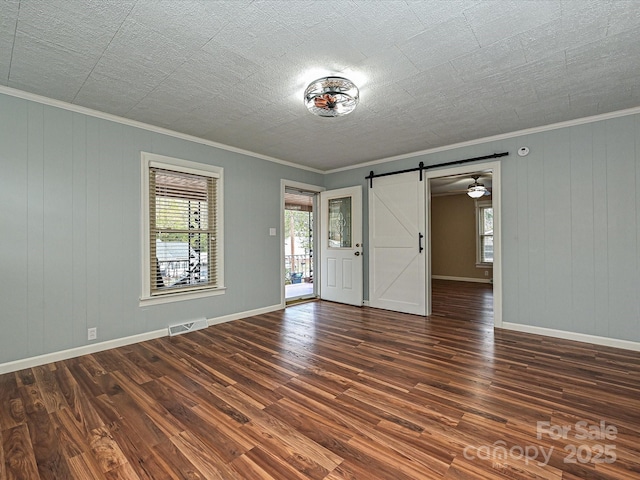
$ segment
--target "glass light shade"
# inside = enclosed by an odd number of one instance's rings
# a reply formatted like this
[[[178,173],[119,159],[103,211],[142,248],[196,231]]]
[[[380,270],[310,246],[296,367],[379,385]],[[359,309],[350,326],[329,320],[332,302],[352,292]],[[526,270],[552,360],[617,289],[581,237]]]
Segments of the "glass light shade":
[[[310,112],[316,115],[324,117],[336,117],[346,115],[355,109],[359,100],[359,91],[355,84],[346,78],[333,76],[320,78],[309,84],[304,93],[304,101],[306,106]]]
[[[482,184],[476,184],[469,186],[467,193],[471,198],[479,198],[485,195],[486,189]]]

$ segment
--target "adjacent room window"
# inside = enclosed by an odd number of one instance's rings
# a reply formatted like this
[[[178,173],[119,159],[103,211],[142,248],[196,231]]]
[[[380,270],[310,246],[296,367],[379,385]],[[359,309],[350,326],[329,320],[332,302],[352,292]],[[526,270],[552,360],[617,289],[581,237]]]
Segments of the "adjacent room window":
[[[143,269],[143,291],[142,300],[178,298],[180,299],[222,293],[223,287],[222,254],[222,218],[221,214],[222,168],[143,153],[143,176],[145,186],[143,196],[145,219],[145,233],[143,241],[145,259]]]
[[[480,266],[489,266],[493,265],[494,242],[493,241],[493,210],[491,202],[476,202],[477,236],[477,264]]]

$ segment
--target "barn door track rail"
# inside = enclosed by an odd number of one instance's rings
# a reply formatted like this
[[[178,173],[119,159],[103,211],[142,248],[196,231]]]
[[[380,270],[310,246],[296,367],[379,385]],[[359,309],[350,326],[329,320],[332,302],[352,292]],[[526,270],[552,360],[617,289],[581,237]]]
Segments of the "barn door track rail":
[[[421,161],[418,166],[419,167],[385,173],[375,174],[373,170],[370,173],[366,178],[369,182],[369,187],[373,189],[373,179],[375,178],[399,174],[416,171],[420,171],[420,181],[424,180],[423,179],[422,171],[437,168],[474,162],[482,160],[498,158],[508,156],[510,152],[503,152],[501,153],[495,153],[490,155],[471,158],[453,161],[437,164],[427,166]]]

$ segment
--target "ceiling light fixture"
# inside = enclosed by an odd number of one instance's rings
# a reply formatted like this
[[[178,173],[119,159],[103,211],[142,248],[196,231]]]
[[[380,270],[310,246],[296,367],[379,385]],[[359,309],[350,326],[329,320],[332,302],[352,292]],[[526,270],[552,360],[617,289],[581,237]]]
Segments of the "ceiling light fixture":
[[[316,115],[324,117],[336,117],[346,115],[353,111],[357,106],[359,99],[359,91],[356,85],[346,78],[334,76],[328,76],[316,80],[310,83],[304,93],[304,101],[306,106],[310,112]]]
[[[486,194],[487,190],[483,184],[478,182],[479,175],[473,175],[474,182],[468,186],[467,193],[469,197],[476,199],[481,197]]]

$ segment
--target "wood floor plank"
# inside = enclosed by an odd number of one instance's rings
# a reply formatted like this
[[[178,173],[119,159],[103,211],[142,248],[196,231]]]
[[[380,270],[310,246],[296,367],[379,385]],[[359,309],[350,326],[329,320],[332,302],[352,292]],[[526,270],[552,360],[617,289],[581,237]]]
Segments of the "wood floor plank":
[[[68,463],[70,468],[71,474],[70,478],[77,479],[107,480],[105,476],[91,455],[83,453],[69,458]]]
[[[154,382],[156,388],[154,397],[163,405],[172,416],[178,420],[191,435],[206,446],[209,452],[210,456],[214,457],[223,463],[229,463],[246,451],[244,447],[225,434],[214,425],[207,424],[203,422],[201,417],[196,414],[191,407],[185,407],[179,396],[176,396],[172,390],[163,386],[160,382]]]
[[[121,449],[113,437],[109,429],[105,425],[92,431],[92,435],[90,441],[90,448],[102,471],[105,475],[110,471],[115,469],[127,463],[128,461]]]
[[[7,430],[15,427],[24,424],[26,418],[24,406],[18,387],[18,383],[14,374],[0,375],[0,430]]]
[[[375,472],[382,478],[411,479],[418,480],[428,480],[437,478],[441,475],[426,468],[409,457],[390,447],[391,446],[373,439],[355,436],[349,441],[349,445],[353,450],[354,454],[347,457],[346,459],[352,462],[357,462],[371,469]]]
[[[125,463],[114,468],[107,472],[105,476],[109,480],[143,480],[137,474],[133,467],[129,463]]]
[[[168,474],[167,478],[178,480],[206,480],[204,474],[192,463],[185,457],[171,440],[169,438],[152,448],[159,462],[162,463]]]
[[[218,325],[176,337],[162,338],[0,375],[0,480],[55,478],[67,480],[160,479],[186,480],[237,479],[317,480],[452,479],[627,480],[640,478],[640,353],[493,328],[491,285],[434,281],[434,316],[424,317],[318,301]],[[614,438],[576,438],[578,421],[596,427],[601,421],[617,429]],[[602,443],[610,444],[616,456],[612,463],[599,463],[592,458]],[[527,447],[550,452],[544,463],[517,454]],[[540,429],[538,421],[555,428],[568,428],[565,436],[556,437]],[[582,461],[567,462],[570,448],[581,448]]]
[[[52,375],[45,374],[49,367],[35,367],[31,372],[21,372],[20,376],[22,385],[19,390],[25,410],[32,454],[35,459],[40,479],[70,478],[70,474],[67,459],[59,443],[59,438],[49,414],[47,404],[43,397],[43,392],[47,395],[52,412],[59,410],[60,399],[66,404],[61,394],[52,392],[57,389],[52,386],[57,385]],[[49,385],[39,385],[41,380]]]
[[[518,467],[510,464],[503,464],[499,461],[472,459],[474,460],[467,460],[463,458],[455,458],[447,474],[443,477],[447,480],[479,480],[514,479],[523,480],[527,479],[536,480],[559,480],[563,478],[562,472],[552,471],[546,468],[542,476],[533,472],[528,468],[520,470]]]
[[[106,474],[110,478],[115,475],[119,475],[123,472],[133,471],[140,480],[151,480],[170,477],[169,473],[161,462],[160,463],[152,449],[154,444],[147,442],[143,436],[138,435],[138,430],[127,423],[127,419],[123,419],[122,421],[111,425],[109,430],[114,440],[128,461],[126,465],[118,466],[115,473],[111,471]]]
[[[94,356],[97,360],[108,372],[117,371],[122,371],[133,380],[137,383],[142,384],[152,380],[154,377],[148,374],[145,370],[138,368],[138,366],[117,349],[109,350],[95,353]]]
[[[328,471],[330,471],[343,460],[341,457],[330,450],[325,448],[308,437],[305,436],[287,423],[265,413],[261,413],[253,417],[251,422],[244,427],[255,433],[255,438],[261,438],[265,441],[271,444],[274,440],[281,446],[283,450],[289,453],[285,456],[298,463],[305,463],[304,470],[309,470],[308,465],[318,465]]]
[[[109,425],[115,425],[126,426],[126,429],[135,432],[136,437],[147,446],[153,446],[163,441],[166,437],[164,433],[160,427],[154,423],[152,419],[144,413],[144,407],[134,402],[129,395],[123,392],[122,393],[101,399],[111,405],[114,411],[118,413],[119,418],[113,418]]]
[[[51,364],[32,368],[34,376],[42,398],[49,414],[68,406],[65,398],[60,388],[55,375],[55,366]]]
[[[0,429],[0,479],[5,480],[7,477],[7,472],[6,468],[5,459],[4,445],[2,429]]]
[[[231,440],[230,444],[235,446],[238,450],[246,452],[258,444],[242,427],[245,423],[240,424],[216,408],[212,408],[208,406],[199,405],[191,409],[204,425],[208,426],[215,425],[215,428]],[[247,423],[250,421],[247,419]]]
[[[247,452],[246,457],[254,464],[258,465],[259,469],[265,471],[271,477],[281,480],[308,480],[309,476],[301,470],[298,464],[289,462],[283,457],[268,449],[268,444],[263,447],[259,445]]]
[[[251,458],[247,455],[243,454],[232,462],[231,466],[238,474],[242,478],[246,480],[279,480],[284,478],[279,470],[277,478],[271,475]]]
[[[184,431],[184,426],[179,423],[163,406],[137,384],[119,372],[112,373],[120,383],[123,389],[131,398],[141,408],[141,412],[148,416],[158,428],[162,430],[166,436],[172,437]],[[154,383],[150,382],[147,385]]]
[[[80,426],[70,409],[66,408],[51,414],[50,418],[52,423],[59,438],[60,446],[66,458],[72,458],[89,452],[90,450],[87,444],[88,435],[86,431]]]
[[[211,453],[207,446],[200,441],[195,437],[187,432],[182,432],[181,434],[171,438],[172,442],[189,461],[192,464],[200,471],[207,480],[242,480],[240,476],[227,464],[221,462],[219,458]]]
[[[7,480],[24,480],[39,479],[40,477],[33,447],[31,443],[28,426],[24,423],[2,432],[5,472]]]
[[[41,479],[49,479],[53,480],[63,478],[69,478],[71,476],[67,462],[67,458],[63,449],[60,444],[60,438],[51,419],[49,414],[44,409],[30,414],[27,421],[31,438],[31,443]]]

